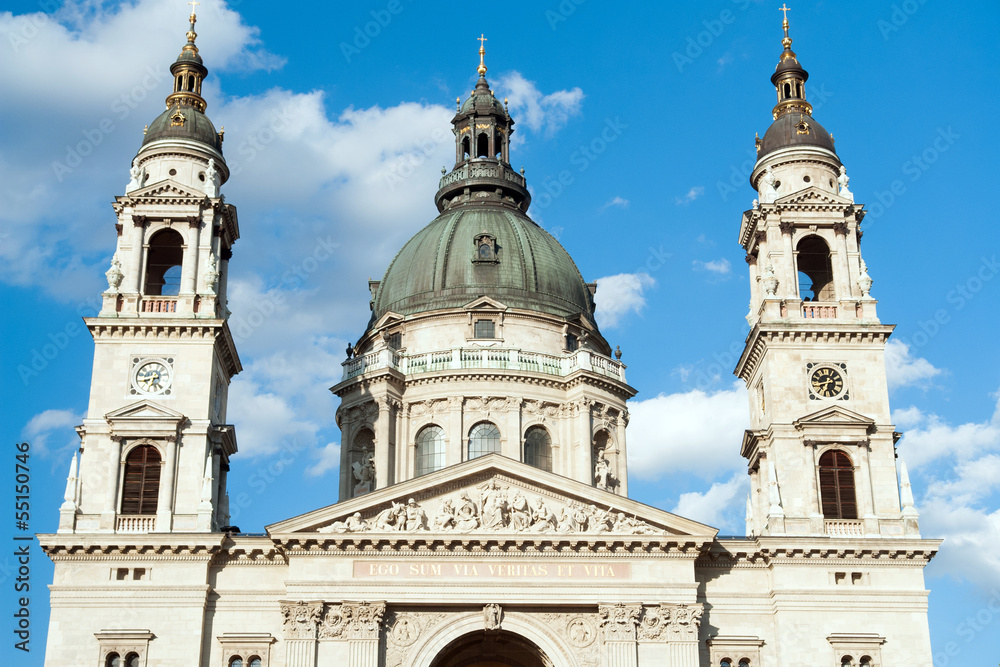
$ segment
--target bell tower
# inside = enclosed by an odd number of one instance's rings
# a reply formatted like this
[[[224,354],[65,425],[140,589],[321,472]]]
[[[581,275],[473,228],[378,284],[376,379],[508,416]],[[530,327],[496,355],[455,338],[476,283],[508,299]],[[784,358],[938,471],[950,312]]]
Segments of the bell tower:
[[[918,535],[917,516],[905,477],[901,507],[895,467],[895,433],[890,418],[884,351],[893,326],[880,323],[870,291],[872,282],[860,250],[864,206],[856,204],[832,137],[813,117],[805,87],[808,76],[791,47],[786,13],[780,60],[771,79],[777,94],[772,123],[763,138],[756,139],[757,161],[749,180],[759,194],[741,220],[740,243],[745,248],[751,283],[750,332],[735,374],[747,383],[752,428],[745,433],[741,454],[748,459],[752,488],[747,510],[747,531],[753,535],[825,535],[847,537],[897,537]]]
[[[229,457],[237,451],[234,428],[225,422],[228,385],[241,366],[227,322],[226,296],[228,265],[239,233],[235,206],[227,204],[219,189],[230,176],[222,150],[223,135],[204,114],[207,105],[200,92],[207,71],[195,43],[195,13],[191,14],[186,44],[171,67],[174,83],[164,111],[146,129],[123,195],[114,199],[117,239],[99,315],[84,320],[96,343],[89,407],[80,432],[79,463],[74,453],[60,516],[59,533],[212,532],[229,523],[226,483]]]

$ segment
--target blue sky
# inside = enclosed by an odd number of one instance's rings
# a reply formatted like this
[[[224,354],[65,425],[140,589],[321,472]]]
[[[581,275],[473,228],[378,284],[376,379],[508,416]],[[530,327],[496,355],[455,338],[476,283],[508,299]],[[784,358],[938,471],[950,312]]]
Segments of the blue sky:
[[[199,8],[198,43],[210,73],[205,92],[210,117],[226,130],[225,152],[234,175],[222,191],[238,208],[242,235],[231,263],[230,304],[244,369],[231,389],[230,412],[242,452],[234,459],[229,488],[248,488],[251,501],[232,512],[246,532],[326,504],[336,498],[336,401],[326,389],[339,379],[344,347],[361,334],[369,314],[367,279],[380,277],[395,251],[436,214],[432,201],[440,168],[453,162],[449,117],[474,84],[479,33],[486,33],[488,77],[498,96],[508,96],[517,125],[510,159],[535,192],[531,215],[566,246],[587,280],[598,280],[599,319],[606,339],[623,349],[630,382],[638,391],[629,432],[632,497],[740,534],[747,483],[739,447],[749,405],[731,372],[747,332],[748,275],[737,239],[741,214],[755,196],[748,183],[754,135],[767,129],[775,94],[769,80],[781,48],[779,3],[748,0],[689,3],[510,2],[478,18],[468,3],[408,1],[286,4],[207,0]],[[887,354],[893,416],[912,477],[924,536],[947,539],[927,571],[936,665],[996,662],[1000,627],[1000,566],[994,541],[1000,532],[1000,440],[996,212],[989,206],[1000,141],[992,127],[1000,89],[996,60],[998,3],[906,2],[794,3],[788,18],[817,120],[832,132],[858,201],[868,205],[863,247],[882,321],[898,325]],[[182,2],[43,2],[7,2],[0,16],[0,238],[5,442],[32,441],[33,531],[54,532],[66,473],[89,392],[93,345],[79,318],[93,313],[115,242],[112,197],[122,193],[145,125],[159,113],[170,86],[167,70],[183,43],[188,7]],[[50,564],[36,548],[32,574],[35,633],[30,664],[42,664]],[[12,606],[11,559],[0,557],[3,607]],[[306,262],[320,248],[335,248],[325,261]],[[276,466],[283,450],[295,453],[291,466]]]

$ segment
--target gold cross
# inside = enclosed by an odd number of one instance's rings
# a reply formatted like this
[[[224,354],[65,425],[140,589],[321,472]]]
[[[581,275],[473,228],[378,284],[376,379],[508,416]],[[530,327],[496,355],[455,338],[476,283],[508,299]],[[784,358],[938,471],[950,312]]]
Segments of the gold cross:
[[[194,14],[196,10],[196,6],[202,3],[192,0],[186,3],[192,6],[192,14]]]
[[[483,33],[481,33],[481,37],[476,39],[481,42],[481,48],[484,48],[484,42],[489,40],[486,39],[488,38],[485,38]]]
[[[779,10],[784,12],[784,20],[787,21],[787,13],[790,9],[783,2],[783,5]]]

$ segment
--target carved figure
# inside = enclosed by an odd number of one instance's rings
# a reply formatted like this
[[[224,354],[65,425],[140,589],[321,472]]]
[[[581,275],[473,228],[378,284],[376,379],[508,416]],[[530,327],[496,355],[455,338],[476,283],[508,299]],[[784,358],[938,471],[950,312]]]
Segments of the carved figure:
[[[873,281],[869,274],[865,261],[862,258],[860,265],[860,273],[858,281],[858,285],[862,292],[862,298],[870,298],[869,294],[873,283]]]
[[[206,171],[205,192],[208,197],[213,198],[218,197],[221,180],[221,176],[216,167],[214,159],[210,157]]]
[[[405,522],[405,530],[409,532],[420,530],[426,530],[426,515],[422,508],[417,504],[413,498],[409,498],[404,510]]]
[[[846,198],[854,202],[854,195],[848,188],[850,178],[846,175],[846,166],[840,165],[838,180],[839,188],[839,195]]]
[[[521,493],[519,489],[515,489],[508,503],[511,529],[518,531],[526,530],[530,526],[531,520],[531,509],[527,500]]]
[[[433,519],[431,527],[435,530],[446,530],[450,528],[454,528],[456,524],[455,510],[451,498],[443,500]]]
[[[206,294],[214,294],[216,285],[219,279],[220,274],[217,268],[217,262],[214,253],[210,254],[210,255],[207,269],[203,279],[203,287]]]
[[[361,516],[360,512],[356,512],[342,522],[338,521],[318,529],[318,532],[329,533],[345,533],[364,532],[370,530],[369,524]]]
[[[530,530],[533,532],[545,532],[555,529],[557,526],[555,515],[549,509],[540,495],[536,501],[531,513],[531,523]]]
[[[589,532],[594,533],[600,533],[612,531],[614,523],[613,518],[610,512],[606,510],[602,510],[593,505],[590,505],[588,514],[589,514],[588,522]]]
[[[776,178],[770,166],[765,171],[763,176],[764,186],[760,194],[761,203],[772,203],[777,197],[777,183]]]
[[[773,267],[771,264],[767,264],[764,269],[764,273],[762,277],[762,283],[767,296],[775,296],[779,283],[779,282],[775,275]]]
[[[500,605],[495,603],[491,603],[484,606],[483,612],[484,616],[484,629],[490,631],[496,631],[501,629],[502,611]]]
[[[504,494],[499,488],[495,478],[488,483],[486,488],[483,492],[482,499],[483,504],[482,515],[482,523],[484,527],[496,530],[506,526],[506,500]]]
[[[364,463],[357,461],[352,465],[354,477],[359,481],[354,488],[354,495],[359,496],[371,491],[375,484],[376,476],[376,471],[374,457],[373,455],[369,455]]]
[[[608,490],[611,474],[611,465],[605,456],[605,451],[603,448],[598,451],[596,459],[594,477],[597,488]]]
[[[466,531],[477,528],[480,524],[478,513],[478,509],[469,497],[468,492],[463,490],[460,496],[460,503],[456,511],[456,529]]]
[[[145,168],[138,165],[138,158],[135,158],[130,169],[130,180],[126,187],[126,193],[133,191],[142,187],[145,175]]]
[[[403,531],[406,511],[404,505],[397,503],[392,503],[390,508],[385,509],[377,515],[374,521],[375,530],[394,531]]]

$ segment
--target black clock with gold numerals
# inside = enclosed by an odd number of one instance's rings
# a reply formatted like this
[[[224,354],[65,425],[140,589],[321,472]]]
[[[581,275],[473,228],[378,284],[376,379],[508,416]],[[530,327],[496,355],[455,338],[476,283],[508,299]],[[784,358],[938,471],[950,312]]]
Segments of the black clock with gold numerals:
[[[835,369],[830,367],[821,367],[812,372],[810,379],[811,388],[815,395],[825,398],[831,398],[839,395],[844,389],[844,383],[843,378],[839,372]]]

